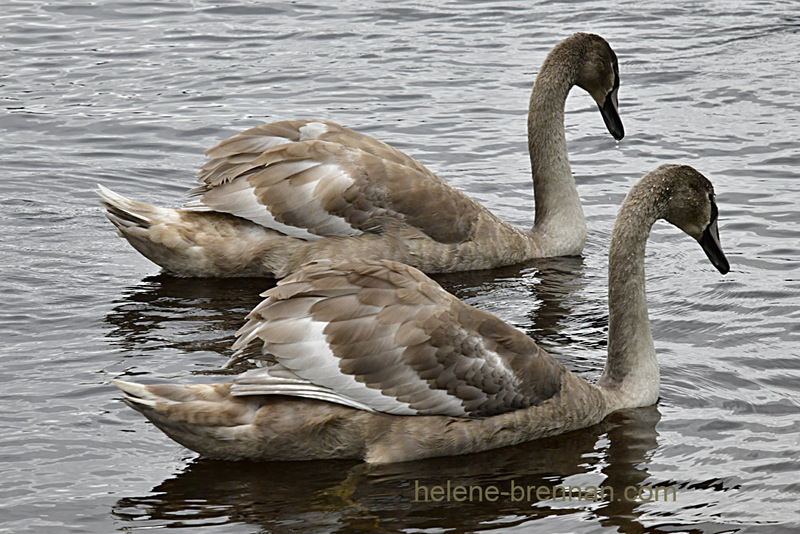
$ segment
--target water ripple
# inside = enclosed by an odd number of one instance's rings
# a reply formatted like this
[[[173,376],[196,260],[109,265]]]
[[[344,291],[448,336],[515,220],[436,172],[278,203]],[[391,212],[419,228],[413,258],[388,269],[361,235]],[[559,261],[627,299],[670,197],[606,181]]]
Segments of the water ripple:
[[[0,190],[1,252],[0,381],[6,394],[0,416],[1,530],[102,532],[165,527],[250,532],[266,530],[540,530],[590,532],[610,526],[621,532],[790,532],[799,525],[798,496],[800,283],[797,156],[800,127],[796,66],[800,21],[792,1],[675,3],[623,0],[611,8],[584,1],[530,2],[361,2],[356,4],[114,0],[106,2],[13,2],[4,7],[0,91],[3,186]],[[684,162],[696,166],[715,183],[720,212],[720,235],[733,271],[723,278],[709,264],[697,245],[668,225],[656,224],[647,251],[648,294],[652,328],[663,374],[660,405],[616,415],[602,425],[558,438],[479,455],[366,470],[349,462],[263,465],[197,461],[117,401],[109,377],[202,382],[225,380],[214,374],[229,354],[233,335],[269,280],[193,282],[164,276],[115,236],[96,200],[96,182],[141,200],[175,207],[182,202],[209,145],[255,124],[288,118],[320,117],[338,121],[402,148],[508,221],[528,227],[533,219],[525,117],[530,86],[551,45],[577,29],[603,34],[617,51],[621,69],[620,109],[628,136],[619,144],[608,136],[593,100],[577,89],[567,100],[566,127],[570,158],[590,229],[584,256],[436,279],[468,303],[496,314],[533,337],[571,369],[592,381],[604,364],[607,326],[607,246],[617,208],[634,180],[663,162]],[[675,485],[676,502],[413,503],[413,483],[504,484],[512,479],[529,484]]]

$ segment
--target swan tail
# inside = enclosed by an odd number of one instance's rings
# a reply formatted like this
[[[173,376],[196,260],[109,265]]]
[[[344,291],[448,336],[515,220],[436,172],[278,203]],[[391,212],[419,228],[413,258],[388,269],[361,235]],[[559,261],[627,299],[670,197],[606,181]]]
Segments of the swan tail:
[[[139,412],[171,439],[207,458],[230,460],[299,460],[345,458],[356,459],[362,456],[364,447],[362,430],[346,430],[353,419],[351,408],[305,399],[288,399],[277,396],[230,396],[231,382],[202,385],[183,385],[167,384],[145,385],[119,380],[111,380],[113,384],[120,388],[124,395],[122,399],[128,406]]]
[[[98,184],[101,203],[106,209],[106,216],[117,228],[122,237],[126,230],[137,228],[147,229],[162,220],[175,216],[175,210],[166,209],[131,200],[103,186]]]
[[[100,185],[98,193],[106,210],[105,215],[116,228],[119,235],[127,240],[136,250],[169,273],[181,277],[221,277],[274,276],[282,272],[292,250],[302,242],[297,239],[233,215],[207,210],[162,208],[131,200]]]
[[[183,385],[167,384],[145,385],[119,380],[110,381],[122,390],[124,403],[142,414],[158,428],[176,442],[207,457],[226,459],[240,459],[243,455],[238,449],[248,442],[248,437],[255,438],[253,425],[259,405],[229,395],[230,383],[223,383],[203,385]]]

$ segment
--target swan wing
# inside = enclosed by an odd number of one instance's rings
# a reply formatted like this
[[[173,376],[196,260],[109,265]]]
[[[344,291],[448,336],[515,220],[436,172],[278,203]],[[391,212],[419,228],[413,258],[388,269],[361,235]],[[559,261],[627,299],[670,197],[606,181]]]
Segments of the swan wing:
[[[324,260],[307,264],[301,270],[265,293],[266,299],[249,314],[247,323],[240,329],[234,348],[242,352],[252,343],[261,343],[264,356],[278,363],[271,366],[234,386],[234,394],[280,394],[312,397],[379,412],[402,415],[444,415],[468,417],[484,417],[536,405],[554,396],[560,389],[564,367],[522,333],[492,315],[464,304],[416,269],[393,261],[336,263]]]
[[[202,185],[192,191],[201,198],[185,207],[204,208],[233,214],[292,236],[311,240],[319,237],[357,235],[364,233],[383,233],[390,229],[399,227],[444,243],[456,243],[469,240],[483,207],[450,186],[414,159],[385,143],[327,121],[283,121],[253,128],[224,141],[206,152],[211,159],[199,170],[198,180]]]

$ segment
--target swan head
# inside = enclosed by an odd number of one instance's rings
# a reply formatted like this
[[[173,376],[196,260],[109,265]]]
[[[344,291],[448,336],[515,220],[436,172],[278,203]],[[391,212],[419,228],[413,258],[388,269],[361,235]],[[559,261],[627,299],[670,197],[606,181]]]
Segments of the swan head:
[[[597,104],[609,133],[617,140],[621,140],[624,136],[624,128],[618,112],[618,92],[620,83],[618,61],[616,55],[608,43],[602,37],[593,34],[577,33],[566,41],[574,40],[582,58],[578,65],[576,84],[590,94]]]
[[[671,165],[667,164],[659,167],[654,173],[663,176],[665,197],[664,197],[663,218],[673,224],[698,241],[712,264],[724,275],[730,271],[729,263],[721,247],[718,229],[718,213],[713,186],[708,179],[692,167],[685,165]]]

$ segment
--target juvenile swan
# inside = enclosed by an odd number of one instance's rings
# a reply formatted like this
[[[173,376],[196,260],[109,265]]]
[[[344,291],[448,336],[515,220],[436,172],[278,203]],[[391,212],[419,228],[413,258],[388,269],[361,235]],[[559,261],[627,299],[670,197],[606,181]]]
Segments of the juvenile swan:
[[[125,393],[125,403],[143,414],[174,440],[208,457],[227,459],[294,460],[345,458],[383,463],[476,452],[562,433],[596,424],[615,410],[655,404],[659,394],[659,373],[646,307],[644,261],[645,245],[652,224],[663,217],[698,241],[715,267],[724,274],[730,269],[719,243],[715,199],[711,182],[689,166],[665,165],[642,178],[625,198],[613,231],[609,257],[609,330],[608,359],[600,379],[593,385],[574,375],[522,333],[493,316],[462,303],[416,269],[390,261],[331,262],[327,260],[311,263],[264,294],[268,298],[252,311],[235,344],[240,354],[253,342],[262,344],[262,367],[240,374],[233,382],[208,385],[142,385],[114,380]]]
[[[535,218],[532,230],[519,229],[503,221],[402,152],[375,139],[327,121],[313,120],[276,122],[247,130],[206,151],[211,160],[197,174],[202,185],[192,191],[201,198],[180,209],[159,208],[127,199],[101,186],[100,193],[109,219],[134,248],[167,271],[185,277],[286,276],[313,259],[389,259],[409,264],[427,272],[448,272],[491,268],[539,257],[581,254],[587,234],[583,212],[569,164],[564,129],[564,104],[574,84],[586,90],[598,104],[609,132],[618,140],[625,134],[616,108],[619,83],[617,58],[607,42],[597,35],[578,33],[556,45],[542,65],[531,95],[528,122],[528,140],[534,188]]]

